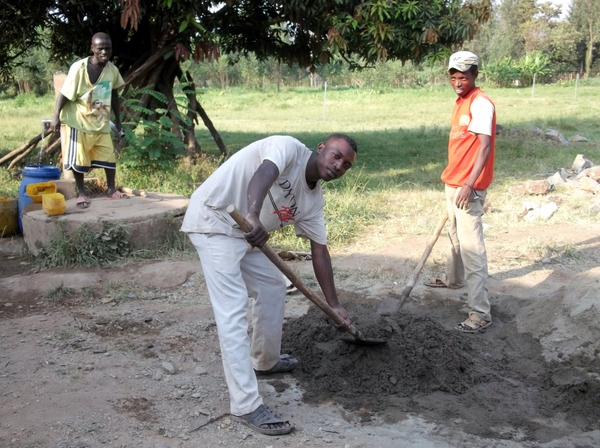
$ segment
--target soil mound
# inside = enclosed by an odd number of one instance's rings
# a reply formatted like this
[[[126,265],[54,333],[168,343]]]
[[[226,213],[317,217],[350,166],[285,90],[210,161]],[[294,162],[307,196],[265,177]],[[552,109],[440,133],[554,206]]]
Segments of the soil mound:
[[[405,309],[386,317],[378,315],[374,303],[351,294],[344,294],[343,302],[355,325],[366,337],[387,339],[386,345],[364,346],[346,343],[342,339],[347,333],[336,330],[321,310],[312,306],[306,314],[285,324],[282,350],[300,359],[302,364],[292,373],[303,390],[303,401],[317,404],[335,402],[364,421],[384,420],[388,422],[399,421],[405,413],[417,412],[433,421],[453,419],[465,431],[485,437],[515,437],[513,433],[505,434],[502,429],[506,425],[517,428],[527,437],[544,442],[565,434],[564,430],[556,427],[555,420],[560,414],[581,431],[600,429],[600,409],[597,405],[600,389],[600,381],[588,362],[586,366],[569,362],[546,362],[542,356],[543,346],[529,334],[518,332],[506,312],[515,300],[508,296],[493,299],[507,304],[494,307],[495,324],[483,333],[470,335],[447,329],[434,319],[436,313],[448,313],[448,309],[435,311],[430,308],[418,314]]]
[[[485,379],[486,374],[478,370],[473,358],[471,342],[461,334],[449,331],[428,317],[399,312],[387,317],[380,316],[366,305],[348,304],[345,309],[354,317],[353,324],[367,336],[387,340],[386,344],[375,346],[365,346],[348,343],[342,340],[347,334],[334,328],[328,318],[317,307],[311,307],[306,315],[287,323],[284,332],[283,349],[301,360],[301,368],[294,374],[304,383],[312,383],[305,394],[305,400],[330,398],[334,395],[358,403],[391,395],[406,397],[439,390],[453,394],[462,394],[471,386]]]

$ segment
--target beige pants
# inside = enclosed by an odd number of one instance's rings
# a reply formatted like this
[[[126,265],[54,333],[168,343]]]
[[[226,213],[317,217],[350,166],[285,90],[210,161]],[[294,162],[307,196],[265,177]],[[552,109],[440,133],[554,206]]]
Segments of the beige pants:
[[[490,306],[487,285],[488,272],[487,257],[483,233],[482,216],[484,212],[483,206],[486,195],[486,190],[480,190],[474,191],[480,198],[470,200],[467,209],[458,209],[455,203],[456,196],[461,189],[446,186],[445,189],[450,227],[448,234],[451,243],[451,247],[448,254],[444,282],[449,288],[461,288],[466,280],[468,288],[468,298],[469,314],[476,314],[487,321],[491,321]]]

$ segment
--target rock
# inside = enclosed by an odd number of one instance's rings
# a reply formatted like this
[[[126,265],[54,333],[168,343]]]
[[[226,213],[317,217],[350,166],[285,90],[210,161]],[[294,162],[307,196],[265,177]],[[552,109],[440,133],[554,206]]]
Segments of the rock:
[[[581,171],[577,176],[578,178],[580,177],[587,176],[598,182],[600,181],[600,166],[596,165],[589,168],[587,168]]]
[[[208,374],[208,371],[202,367],[201,366],[197,366],[195,369],[195,373],[200,376]]]
[[[176,373],[176,369],[170,362],[164,361],[161,366],[162,368],[167,374],[172,375]]]
[[[588,139],[580,135],[574,135],[569,138],[569,141],[572,142],[578,143],[579,142],[588,142]]]
[[[551,259],[547,257],[546,257],[541,260],[541,262],[544,264],[549,264],[551,263]]]
[[[585,176],[579,179],[579,188],[585,191],[594,192],[595,192],[598,187],[598,182],[597,182],[589,177]]]
[[[596,198],[590,203],[589,208],[589,212],[593,215],[599,215],[600,213],[600,198]]]
[[[577,175],[585,169],[590,168],[593,166],[592,162],[586,158],[583,154],[578,154],[575,159],[572,166],[572,169]]]
[[[547,220],[557,211],[558,207],[554,202],[550,202],[546,204],[545,204],[540,208],[539,213],[540,218],[544,220]]]
[[[559,132],[555,130],[549,129],[544,133],[544,137],[548,140],[549,140],[566,145],[568,145],[569,141]]]
[[[565,184],[565,181],[562,176],[560,172],[556,172],[554,175],[547,178],[547,181],[550,186],[563,185]]]
[[[538,181],[526,181],[523,185],[526,193],[532,195],[538,195],[545,194],[550,190],[550,186],[546,180],[542,180]]]
[[[533,126],[529,128],[529,131],[539,136],[543,136],[544,135],[544,131],[538,127],[534,126]]]

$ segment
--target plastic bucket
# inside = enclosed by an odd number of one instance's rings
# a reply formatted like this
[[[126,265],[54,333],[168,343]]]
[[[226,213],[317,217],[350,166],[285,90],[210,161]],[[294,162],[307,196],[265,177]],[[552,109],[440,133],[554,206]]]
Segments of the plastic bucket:
[[[27,193],[26,190],[27,185],[34,183],[46,182],[48,181],[57,180],[60,178],[61,172],[59,168],[51,165],[26,165],[22,172],[22,180],[19,188],[18,201],[18,223],[20,231],[22,232],[22,223],[21,218],[22,212],[25,206],[33,202]]]
[[[14,235],[18,230],[18,201],[14,198],[0,196],[0,237],[6,237]]]
[[[64,213],[66,209],[66,204],[64,196],[60,193],[46,193],[42,195],[42,203],[44,212],[49,215],[59,215]]]
[[[41,182],[39,183],[31,183],[26,186],[26,191],[29,196],[33,202],[40,203],[42,202],[42,195],[50,193],[56,193],[56,184],[53,182]]]

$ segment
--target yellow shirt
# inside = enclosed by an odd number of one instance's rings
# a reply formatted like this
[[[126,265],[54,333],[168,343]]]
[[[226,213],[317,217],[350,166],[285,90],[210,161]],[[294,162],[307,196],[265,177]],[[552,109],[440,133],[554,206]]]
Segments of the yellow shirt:
[[[110,133],[110,115],[112,90],[120,88],[125,83],[118,70],[111,62],[107,62],[95,84],[90,83],[87,69],[88,57],[72,64],[60,93],[69,100],[62,109],[60,117],[62,123],[86,133]]]

